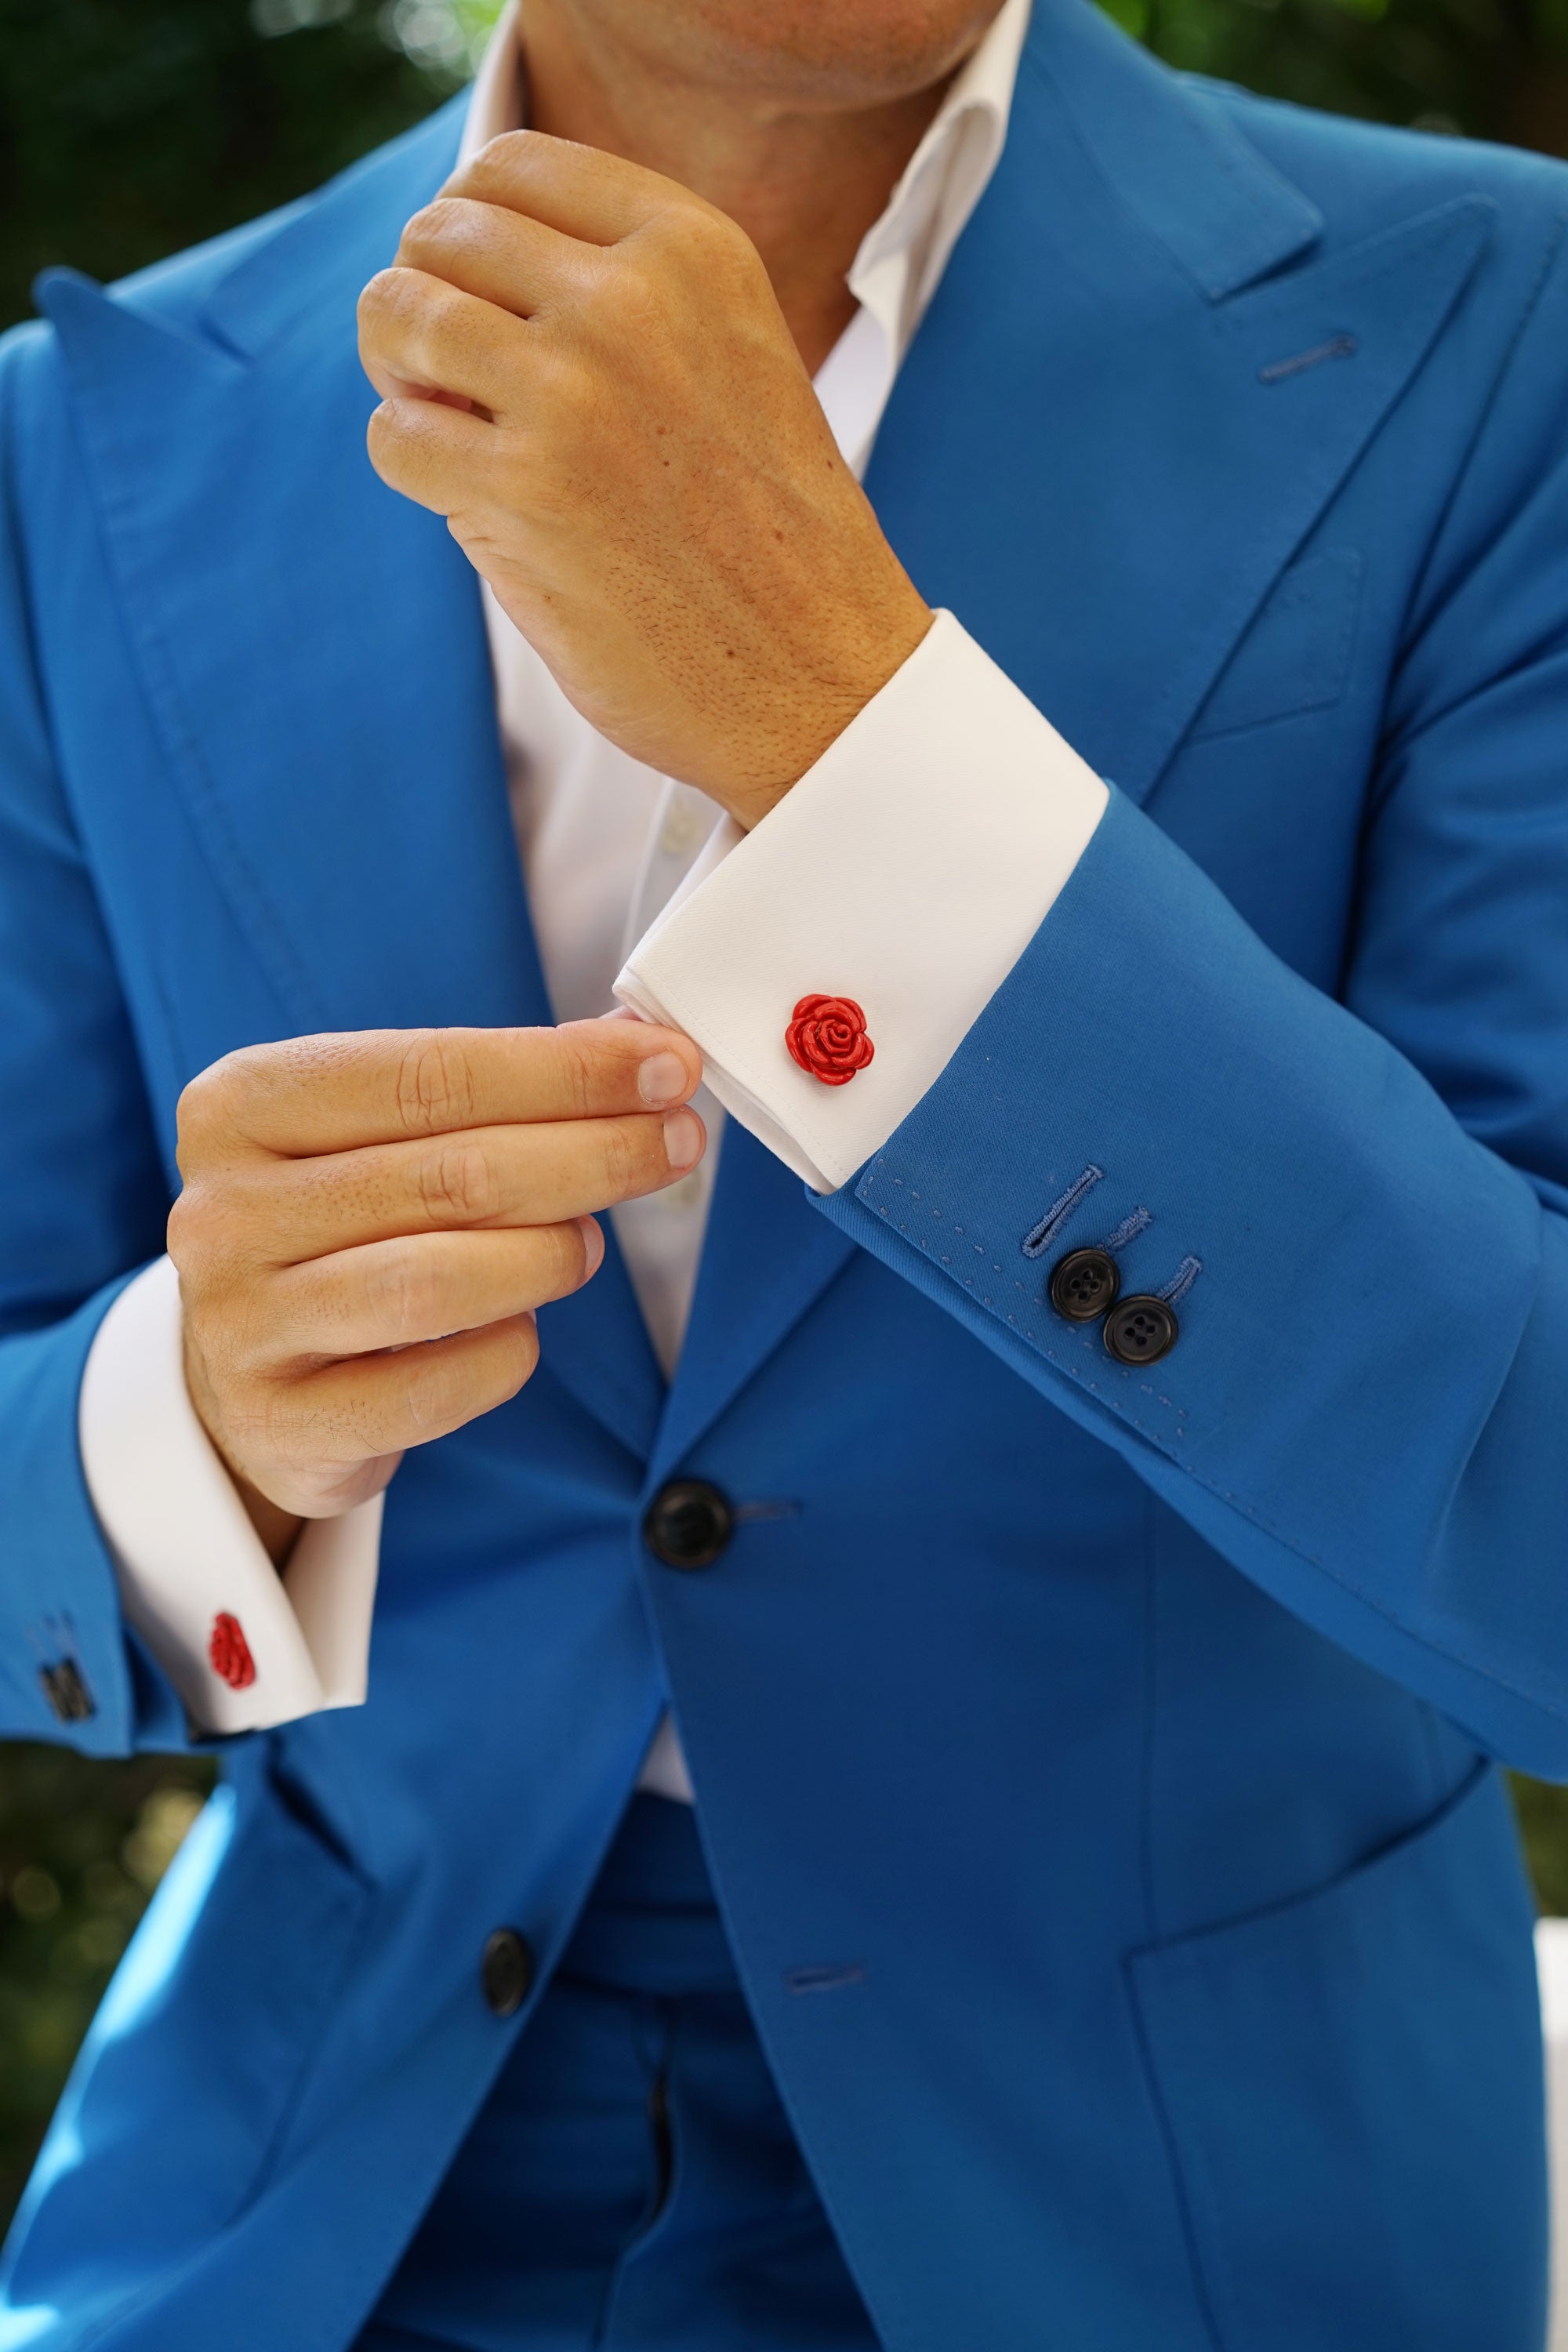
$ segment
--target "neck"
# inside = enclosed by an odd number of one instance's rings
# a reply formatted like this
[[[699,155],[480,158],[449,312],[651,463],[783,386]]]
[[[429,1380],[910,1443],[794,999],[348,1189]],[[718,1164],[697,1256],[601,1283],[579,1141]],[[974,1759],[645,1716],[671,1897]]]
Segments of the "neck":
[[[584,0],[525,0],[522,28],[530,123],[537,130],[614,152],[680,183],[733,217],[757,247],[803,361],[814,374],[855,313],[846,279],[861,239],[876,220],[934,114],[959,60],[952,60],[932,85],[866,105],[789,104],[754,87],[689,77],[622,38]]]

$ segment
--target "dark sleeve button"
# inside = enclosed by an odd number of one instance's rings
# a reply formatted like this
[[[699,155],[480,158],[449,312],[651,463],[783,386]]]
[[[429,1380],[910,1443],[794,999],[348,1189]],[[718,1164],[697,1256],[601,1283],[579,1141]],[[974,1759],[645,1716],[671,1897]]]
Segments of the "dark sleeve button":
[[[481,1965],[481,1983],[485,2001],[494,2015],[502,2019],[512,2015],[524,2004],[536,1975],[534,1955],[526,1938],[512,1927],[500,1927],[486,1939]]]
[[[1049,1278],[1048,1296],[1057,1312],[1070,1321],[1084,1323],[1095,1320],[1114,1304],[1120,1286],[1120,1275],[1115,1262],[1103,1249],[1089,1247],[1073,1251],[1059,1260]]]
[[[86,1721],[96,1715],[96,1706],[79,1669],[73,1660],[64,1659],[38,1669],[38,1678],[47,1703],[56,1718],[64,1725]]]
[[[1179,1335],[1179,1325],[1172,1307],[1155,1296],[1134,1296],[1121,1301],[1108,1317],[1102,1334],[1106,1349],[1116,1360],[1130,1367],[1152,1364],[1172,1351]]]
[[[733,1507],[721,1490],[705,1480],[677,1480],[666,1485],[653,1499],[644,1518],[643,1534],[648,1549],[665,1566],[683,1570],[702,1570],[715,1562],[730,1542],[734,1524]]]

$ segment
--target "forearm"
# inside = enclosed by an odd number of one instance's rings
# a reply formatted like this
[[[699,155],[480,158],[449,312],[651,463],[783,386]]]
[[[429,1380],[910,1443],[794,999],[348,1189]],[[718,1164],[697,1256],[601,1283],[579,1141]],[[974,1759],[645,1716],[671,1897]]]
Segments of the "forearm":
[[[1556,1434],[1568,1412],[1568,1246],[1524,1176],[1479,1144],[1394,1045],[1279,964],[1193,864],[1127,802],[1118,800],[1043,928],[924,1101],[824,1212],[958,1318],[1059,1408],[1105,1440],[1232,1562],[1322,1632],[1436,1702],[1508,1759],[1546,1773],[1568,1770],[1568,1602],[1560,1569],[1568,1480]],[[1158,1293],[1197,1261],[1171,1351],[1147,1369],[1116,1361],[1102,1321],[1067,1321],[1048,1301],[1051,1269],[1069,1248],[1109,1240],[1141,1211],[1147,1218],[1115,1252],[1123,1293]],[[1046,1214],[1088,1171],[1099,1171],[1039,1256],[1027,1253]]]

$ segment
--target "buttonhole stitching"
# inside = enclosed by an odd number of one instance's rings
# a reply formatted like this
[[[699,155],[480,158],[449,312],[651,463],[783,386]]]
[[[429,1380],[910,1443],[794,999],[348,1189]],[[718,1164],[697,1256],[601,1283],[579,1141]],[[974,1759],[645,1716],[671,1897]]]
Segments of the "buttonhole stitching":
[[[784,1980],[787,1990],[793,1994],[805,1994],[832,1990],[863,1981],[868,1973],[866,1963],[858,1961],[835,1964],[805,1965],[785,1970]]]
[[[1184,1298],[1203,1270],[1201,1261],[1190,1255],[1183,1260],[1171,1282],[1156,1295],[1164,1302],[1173,1307]]]
[[[1100,1245],[1107,1254],[1113,1254],[1122,1247],[1152,1223],[1151,1213],[1140,1206],[1121,1223]]]
[[[1023,1255],[1029,1259],[1037,1258],[1046,1250],[1085,1197],[1103,1178],[1104,1171],[1090,1162],[1069,1188],[1050,1207],[1037,1224],[1026,1234],[1021,1245]]]
[[[1281,361],[1258,368],[1258,380],[1266,386],[1286,380],[1328,361],[1354,357],[1359,346],[1356,337],[1348,333],[1341,333],[1318,345]]]

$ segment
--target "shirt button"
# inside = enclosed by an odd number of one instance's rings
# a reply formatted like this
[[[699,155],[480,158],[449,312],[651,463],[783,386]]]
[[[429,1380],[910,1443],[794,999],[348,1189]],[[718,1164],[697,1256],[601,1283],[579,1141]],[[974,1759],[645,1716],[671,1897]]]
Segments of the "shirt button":
[[[715,1563],[729,1543],[734,1525],[733,1507],[721,1490],[705,1480],[675,1480],[667,1485],[653,1499],[645,1517],[642,1534],[648,1549],[666,1566],[683,1570],[702,1570]]]
[[[1086,1247],[1070,1252],[1058,1262],[1049,1278],[1049,1298],[1057,1312],[1068,1320],[1080,1323],[1091,1322],[1112,1307],[1120,1288],[1120,1275],[1115,1261],[1100,1247]]]
[[[1107,1350],[1117,1361],[1129,1366],[1150,1365],[1168,1354],[1176,1343],[1180,1329],[1174,1312],[1166,1302],[1153,1296],[1134,1296],[1121,1301],[1108,1317],[1102,1335]]]
[[[481,1965],[481,1985],[486,2004],[498,2018],[509,2018],[521,2007],[531,1990],[535,1976],[535,1958],[527,1939],[513,1927],[502,1927],[493,1931],[485,1943]]]

